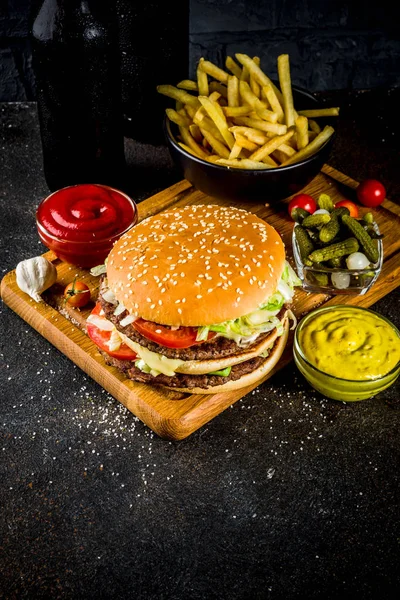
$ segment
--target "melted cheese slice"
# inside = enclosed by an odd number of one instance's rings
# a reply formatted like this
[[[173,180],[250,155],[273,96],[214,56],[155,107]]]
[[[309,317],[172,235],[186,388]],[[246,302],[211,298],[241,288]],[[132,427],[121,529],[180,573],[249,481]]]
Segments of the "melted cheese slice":
[[[155,353],[141,346],[136,342],[133,341],[120,332],[119,333],[124,343],[130,347],[151,369],[169,376],[174,376],[176,371],[185,361],[178,359],[171,359],[157,353]]]

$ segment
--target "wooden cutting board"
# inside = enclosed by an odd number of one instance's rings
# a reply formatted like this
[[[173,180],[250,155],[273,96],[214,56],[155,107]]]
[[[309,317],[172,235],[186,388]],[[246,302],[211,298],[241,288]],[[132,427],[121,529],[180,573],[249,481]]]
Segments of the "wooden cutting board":
[[[128,380],[114,368],[106,365],[94,345],[85,333],[85,321],[97,296],[98,278],[91,276],[89,272],[59,261],[52,252],[43,255],[55,264],[58,274],[57,284],[42,296],[46,302],[36,303],[18,288],[14,271],[8,272],[1,282],[1,295],[5,303],[23,319],[97,382],[162,438],[176,440],[185,438],[252,390],[255,385],[240,390],[224,393],[197,395],[186,394],[160,389]],[[400,281],[400,235],[400,208],[388,199],[380,207],[374,210],[379,227],[384,236],[384,260],[382,272],[374,286],[363,296],[328,296],[321,294],[309,294],[300,290],[295,293],[294,310],[296,316],[300,317],[320,305],[344,303],[368,307],[397,287]],[[183,180],[139,204],[139,221],[170,207],[178,207],[190,204],[224,204],[193,188],[189,182]],[[316,197],[323,192],[328,193],[335,201],[342,198],[354,199],[354,191],[359,183],[326,165],[322,171],[303,191]],[[293,225],[287,214],[288,199],[279,204],[271,206],[249,203],[241,207],[253,212],[273,225],[281,235],[286,247],[288,259],[293,263],[291,252],[291,237]],[[58,302],[65,286],[77,275],[90,286],[93,303],[84,309],[67,309]],[[293,333],[291,333],[285,352],[278,365],[265,379],[292,360]]]

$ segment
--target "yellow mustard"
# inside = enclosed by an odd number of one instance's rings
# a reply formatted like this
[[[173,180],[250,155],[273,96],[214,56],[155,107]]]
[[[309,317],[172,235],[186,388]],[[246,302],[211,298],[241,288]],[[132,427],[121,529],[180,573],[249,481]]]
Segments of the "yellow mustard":
[[[308,360],[321,371],[342,379],[351,380],[372,380],[383,376],[391,371],[398,363],[400,359],[400,339],[395,329],[385,320],[372,312],[350,307],[340,309],[334,309],[317,314],[305,324],[301,331],[299,338],[300,347]]]

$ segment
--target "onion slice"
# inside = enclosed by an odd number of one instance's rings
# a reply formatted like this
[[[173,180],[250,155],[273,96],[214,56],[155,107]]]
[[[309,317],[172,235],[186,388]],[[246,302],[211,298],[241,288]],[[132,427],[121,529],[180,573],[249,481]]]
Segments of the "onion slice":
[[[134,322],[137,318],[136,317],[132,315],[128,315],[120,321],[120,326],[125,327],[128,325],[129,325]]]
[[[107,289],[103,292],[101,292],[101,294],[104,300],[109,303],[114,304],[116,305],[118,302],[112,290],[108,289]]]
[[[109,321],[103,317],[99,317],[98,315],[91,314],[86,321],[94,325],[99,329],[105,331],[111,331],[114,329],[114,325]]]

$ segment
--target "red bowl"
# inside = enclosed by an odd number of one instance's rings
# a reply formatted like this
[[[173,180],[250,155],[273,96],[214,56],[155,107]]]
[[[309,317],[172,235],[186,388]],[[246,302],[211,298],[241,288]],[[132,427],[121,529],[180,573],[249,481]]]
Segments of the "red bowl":
[[[103,264],[115,242],[132,227],[137,223],[138,215],[136,203],[127,195],[121,191],[104,185],[96,184],[80,184],[63,188],[52,193],[41,202],[36,213],[36,224],[40,239],[45,246],[55,253],[60,260],[80,267],[89,268]]]

